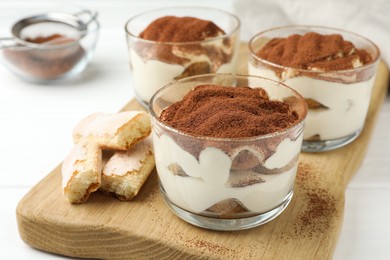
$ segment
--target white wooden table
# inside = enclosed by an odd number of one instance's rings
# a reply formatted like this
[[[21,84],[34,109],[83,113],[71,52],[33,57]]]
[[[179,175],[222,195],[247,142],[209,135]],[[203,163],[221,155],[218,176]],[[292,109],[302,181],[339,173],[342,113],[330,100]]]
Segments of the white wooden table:
[[[136,13],[158,7],[181,5],[205,5],[232,11],[232,0],[222,1],[192,0],[188,1],[172,0],[134,0],[130,1],[86,0],[81,4],[98,11],[101,24],[100,35],[93,60],[79,79],[61,84],[43,85],[32,84],[21,81],[1,66],[0,71],[0,196],[1,203],[0,218],[0,259],[43,259],[64,258],[30,248],[19,237],[16,221],[15,211],[17,203],[31,188],[60,163],[72,146],[71,131],[74,125],[87,114],[98,111],[109,112],[116,112],[133,97],[132,82],[128,64],[124,27],[125,21]],[[337,243],[334,259],[389,259],[390,251],[390,99],[388,95],[381,111],[365,161],[349,185],[346,194],[345,216],[341,233]],[[47,5],[51,1],[41,1],[1,0],[0,5],[0,17],[19,10],[38,9]]]

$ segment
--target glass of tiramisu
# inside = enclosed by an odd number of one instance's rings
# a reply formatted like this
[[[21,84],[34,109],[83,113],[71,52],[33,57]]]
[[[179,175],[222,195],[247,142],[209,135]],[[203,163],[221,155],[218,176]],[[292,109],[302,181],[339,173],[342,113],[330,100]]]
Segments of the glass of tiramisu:
[[[248,68],[249,74],[262,76],[280,81],[298,91],[306,100],[309,110],[306,122],[302,151],[315,152],[331,150],[344,146],[358,137],[364,125],[365,120],[370,100],[371,90],[373,86],[380,56],[380,52],[377,46],[369,40],[354,33],[332,28],[313,26],[289,26],[271,29],[255,35],[249,42],[250,55]]]
[[[149,106],[152,121],[154,150],[161,191],[166,203],[176,215],[188,222],[200,227],[216,230],[240,230],[254,227],[266,223],[281,214],[292,198],[297,165],[303,138],[304,120],[307,113],[307,105],[303,97],[294,90],[281,83],[262,77],[225,74],[209,74],[193,76],[174,81],[161,89],[152,97]]]
[[[171,7],[148,11],[132,17],[125,25],[129,53],[130,67],[132,74],[135,94],[138,101],[146,106],[154,93],[166,84],[173,80],[195,75],[211,73],[235,73],[237,64],[240,22],[238,18],[232,14],[216,9],[201,7]]]

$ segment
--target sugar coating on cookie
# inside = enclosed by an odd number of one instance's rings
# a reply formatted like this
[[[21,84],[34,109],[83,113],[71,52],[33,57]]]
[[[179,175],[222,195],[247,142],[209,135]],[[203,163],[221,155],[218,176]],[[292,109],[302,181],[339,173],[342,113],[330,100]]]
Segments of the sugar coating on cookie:
[[[74,145],[74,146],[63,162],[61,170],[62,172],[62,190],[68,201],[72,203],[81,203],[86,201],[91,193],[95,191],[99,188],[101,181],[101,168],[102,152],[97,143],[80,142]]]
[[[106,149],[127,150],[132,145],[148,136],[151,131],[151,127],[149,117],[147,113],[143,111],[128,111],[114,114],[96,113],[89,115],[76,125],[73,131],[73,138],[75,143],[79,142],[82,139],[86,139],[90,142],[98,143],[100,147]]]
[[[102,182],[100,190],[107,193],[114,193],[120,200],[130,200],[137,195],[142,186],[154,168],[155,166],[151,137],[148,138],[139,142],[126,151],[117,151],[107,162],[102,171]]]

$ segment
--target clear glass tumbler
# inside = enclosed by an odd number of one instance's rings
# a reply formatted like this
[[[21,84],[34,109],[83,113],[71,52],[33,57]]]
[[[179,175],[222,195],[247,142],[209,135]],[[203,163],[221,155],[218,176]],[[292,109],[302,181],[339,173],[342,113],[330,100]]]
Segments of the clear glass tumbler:
[[[380,55],[378,47],[368,39],[354,33],[338,29],[314,26],[286,26],[268,30],[255,35],[249,42],[250,55],[248,68],[249,74],[266,77],[280,81],[298,91],[308,102],[309,110],[306,122],[302,150],[308,152],[318,152],[332,150],[347,145],[358,137],[364,125],[365,120],[370,100],[371,92],[374,82]],[[372,56],[372,61],[360,67],[350,69],[325,71],[300,69],[282,66],[263,59],[257,56],[258,51],[270,40],[274,38],[285,38],[294,34],[302,35],[311,32],[316,32],[323,35],[340,34],[344,39],[353,43],[357,48],[366,50]]]
[[[216,230],[239,230],[251,228],[265,223],[273,219],[283,212],[289,203],[293,195],[293,190],[303,136],[304,122],[307,112],[307,106],[303,97],[294,90],[281,83],[263,77],[222,74],[210,74],[190,77],[174,81],[161,89],[153,96],[149,105],[149,110],[151,115],[153,139],[157,170],[162,194],[167,204],[176,215],[188,222],[200,227]],[[182,99],[184,95],[197,86],[204,84],[212,84],[225,87],[248,86],[252,88],[262,87],[268,94],[271,100],[286,101],[296,112],[299,118],[294,125],[281,131],[259,136],[240,138],[217,138],[193,136],[173,128],[167,125],[159,119],[161,112],[170,105]]]
[[[149,11],[137,15],[133,17],[126,23],[125,28],[127,39],[130,64],[133,80],[135,94],[138,101],[146,106],[154,93],[159,89],[173,80],[189,76],[210,73],[235,73],[237,64],[239,37],[240,21],[235,15],[216,9],[201,7],[172,7]],[[192,17],[212,21],[226,33],[224,35],[208,38],[202,41],[188,42],[161,42],[146,40],[139,37],[140,33],[150,24],[157,19],[166,16]]]

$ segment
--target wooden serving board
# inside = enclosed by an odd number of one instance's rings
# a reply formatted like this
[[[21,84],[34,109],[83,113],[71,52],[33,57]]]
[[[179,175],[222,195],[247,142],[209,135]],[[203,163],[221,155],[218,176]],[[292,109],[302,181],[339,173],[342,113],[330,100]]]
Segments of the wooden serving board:
[[[202,229],[186,223],[174,215],[164,203],[158,187],[157,174],[153,172],[136,198],[129,202],[122,202],[113,197],[105,196],[99,192],[92,194],[86,204],[72,205],[67,202],[61,191],[61,178],[60,165],[26,194],[17,207],[17,218],[20,236],[26,243],[35,248],[57,254],[76,257],[112,259],[271,259],[331,259],[343,219],[344,201],[344,192],[349,181],[362,163],[375,123],[386,93],[389,80],[388,68],[381,62],[379,68],[365,127],[360,137],[352,143],[338,150],[322,153],[304,153],[300,155],[300,164],[296,180],[295,193],[290,204],[282,214],[274,220],[262,226],[248,230],[231,232],[219,232]],[[124,110],[135,110],[143,108],[133,99],[125,106]],[[246,53],[242,53],[242,59],[240,63],[240,72],[246,74]]]

